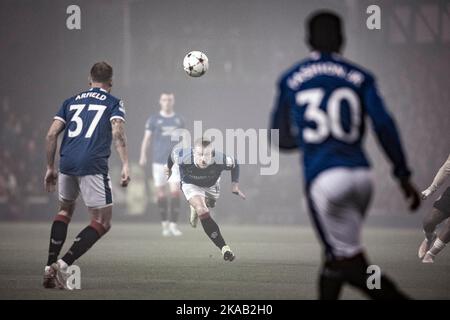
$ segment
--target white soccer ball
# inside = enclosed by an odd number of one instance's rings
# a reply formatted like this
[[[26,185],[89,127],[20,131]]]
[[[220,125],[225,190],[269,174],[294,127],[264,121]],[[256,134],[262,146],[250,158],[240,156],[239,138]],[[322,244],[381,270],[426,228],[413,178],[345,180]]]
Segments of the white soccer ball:
[[[194,77],[199,77],[205,74],[208,69],[209,65],[207,56],[203,53],[199,51],[191,51],[184,57],[183,64],[184,69],[189,76]]]

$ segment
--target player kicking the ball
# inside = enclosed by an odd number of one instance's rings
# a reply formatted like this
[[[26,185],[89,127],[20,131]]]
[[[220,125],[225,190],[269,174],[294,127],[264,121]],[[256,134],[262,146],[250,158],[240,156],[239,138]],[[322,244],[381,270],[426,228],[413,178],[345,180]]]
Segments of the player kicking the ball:
[[[434,203],[432,211],[423,219],[423,230],[425,234],[425,238],[419,248],[418,255],[423,263],[433,263],[435,257],[450,241],[450,187],[447,187],[443,194]],[[422,192],[422,199],[425,199],[432,195],[443,184],[445,180],[450,174],[450,156],[439,170],[430,186]],[[444,221],[446,219],[446,225],[440,230],[439,235],[436,235],[435,230],[438,225]]]
[[[282,76],[279,82],[278,100],[272,118],[272,129],[279,129],[280,141],[280,148],[289,149],[302,148],[303,154],[306,194],[311,218],[325,250],[325,257],[320,275],[319,285],[320,299],[338,299],[343,284],[350,284],[374,299],[399,299],[407,297],[384,275],[380,276],[381,288],[372,290],[367,287],[367,267],[369,266],[361,240],[361,228],[371,199],[373,187],[369,164],[363,150],[362,142],[365,130],[365,119],[367,115],[371,119],[378,139],[393,166],[393,174],[398,180],[405,197],[411,200],[410,209],[415,210],[420,202],[417,191],[410,182],[411,175],[394,121],[387,111],[377,91],[374,76],[339,55],[343,42],[340,17],[327,11],[313,16],[308,22],[309,44],[313,50],[308,58],[295,65]]]
[[[113,202],[110,178],[108,174],[108,162],[112,140],[122,162],[121,181],[122,187],[126,187],[130,181],[126,138],[124,130],[125,112],[122,101],[111,95],[113,68],[105,62],[100,62],[93,65],[90,72],[90,89],[82,92],[66,100],[56,115],[47,135],[47,170],[45,176],[45,189],[49,192],[54,191],[57,181],[59,192],[59,210],[52,225],[50,239],[48,258],[44,273],[44,287],[70,289],[66,283],[69,275],[66,269],[91,248],[111,227],[112,208]],[[75,202],[80,193],[91,216],[91,223],[79,233],[67,253],[58,260],[59,255],[66,238],[68,226],[75,209]],[[55,155],[57,147],[57,138],[61,132],[64,132],[60,150],[59,176],[55,166]]]
[[[210,214],[210,210],[214,207],[220,192],[220,175],[223,170],[231,170],[232,192],[245,200],[245,195],[240,191],[238,183],[239,177],[239,166],[235,159],[214,150],[211,141],[203,138],[196,141],[193,148],[189,149],[180,149],[176,150],[169,156],[166,171],[167,176],[170,177],[172,168],[174,164],[178,164],[181,180],[181,188],[187,200],[193,209],[191,212],[191,223],[194,228],[199,218],[205,232],[214,244],[221,250],[224,260],[229,261],[233,261],[235,257],[232,251],[223,238],[218,225],[213,219]]]

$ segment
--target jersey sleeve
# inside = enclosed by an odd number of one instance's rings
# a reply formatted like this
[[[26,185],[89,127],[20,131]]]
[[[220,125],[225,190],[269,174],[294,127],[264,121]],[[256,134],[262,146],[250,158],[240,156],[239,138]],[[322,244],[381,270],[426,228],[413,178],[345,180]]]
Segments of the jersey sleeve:
[[[371,120],[378,140],[393,166],[393,172],[394,176],[400,179],[403,178],[408,178],[411,174],[411,172],[407,165],[406,158],[402,145],[399,133],[394,120],[386,109],[382,99],[379,94],[377,88],[376,83],[374,78],[368,77],[363,87],[363,99],[367,113]]]
[[[290,116],[289,92],[283,80],[280,80],[278,84],[278,89],[276,101],[271,115],[270,124],[270,129],[278,130],[279,134],[279,138],[278,147],[281,149],[287,150],[298,149],[296,138],[292,133],[293,131],[291,127],[292,126]],[[271,139],[271,136],[268,137]]]
[[[124,106],[124,104],[122,100],[119,101],[119,102],[114,105],[111,111],[110,121],[112,121],[114,119],[119,119],[123,121],[125,121],[125,116],[126,112]]]
[[[54,119],[62,122],[65,124],[66,124],[68,120],[67,119],[67,101],[68,103],[67,99],[62,105],[56,114],[55,113]]]
[[[239,181],[239,164],[238,164],[236,159],[233,157],[227,155],[223,155],[223,162],[224,170],[231,171],[231,181],[235,183],[238,183]]]

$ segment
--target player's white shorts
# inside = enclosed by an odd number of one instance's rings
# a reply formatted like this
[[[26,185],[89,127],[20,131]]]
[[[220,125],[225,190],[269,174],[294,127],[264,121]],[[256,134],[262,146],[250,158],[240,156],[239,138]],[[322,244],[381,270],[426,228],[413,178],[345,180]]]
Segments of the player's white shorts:
[[[90,208],[100,208],[109,206],[113,204],[113,200],[111,182],[109,175],[98,174],[94,175],[78,176],[73,176],[59,173],[58,178],[59,200],[75,201],[80,193],[86,206]]]
[[[157,163],[153,163],[152,166],[153,182],[155,187],[160,187],[165,185],[168,183],[179,183],[180,181],[180,177],[179,168],[178,164],[174,164],[172,167],[172,173],[169,179],[168,180],[164,172],[164,164]]]
[[[188,202],[193,196],[199,195],[203,197],[213,199],[211,200],[216,200],[219,198],[220,194],[220,177],[215,184],[213,186],[209,187],[201,187],[193,184],[185,183],[184,182],[181,184],[181,188]]]
[[[312,183],[308,191],[308,200],[312,218],[320,238],[324,244],[327,254],[330,258],[351,257],[361,252],[363,248],[361,241],[361,231],[362,225],[372,194],[373,187],[371,174],[368,168],[332,168],[321,173]]]

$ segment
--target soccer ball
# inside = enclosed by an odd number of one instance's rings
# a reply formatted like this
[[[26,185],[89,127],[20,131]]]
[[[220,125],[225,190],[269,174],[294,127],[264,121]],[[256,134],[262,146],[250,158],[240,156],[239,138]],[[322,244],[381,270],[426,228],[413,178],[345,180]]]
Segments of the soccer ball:
[[[203,53],[199,51],[191,51],[184,57],[183,64],[184,69],[189,76],[194,77],[199,77],[205,74],[208,69],[209,65],[207,56]]]

